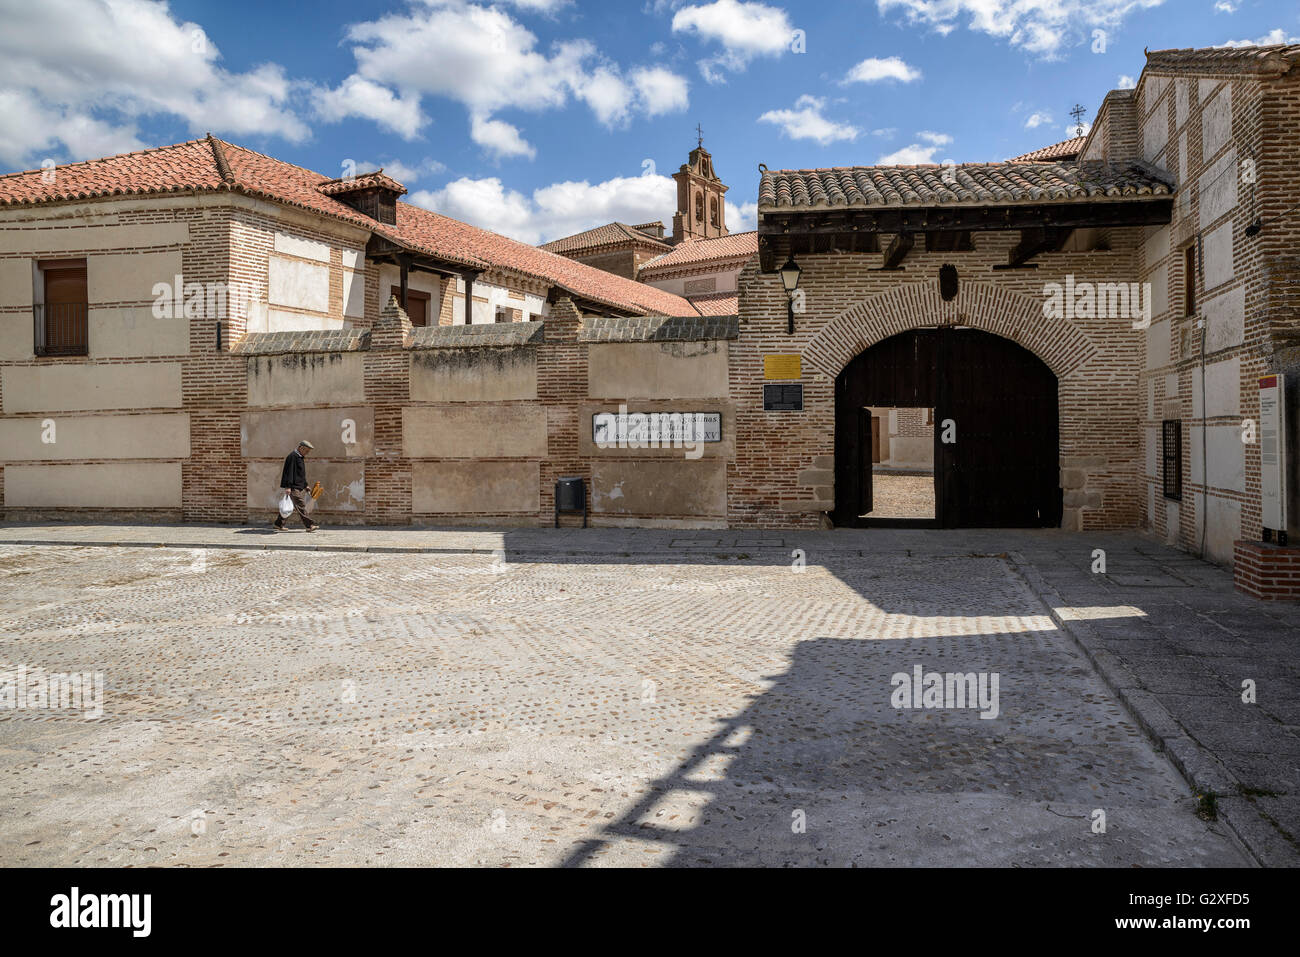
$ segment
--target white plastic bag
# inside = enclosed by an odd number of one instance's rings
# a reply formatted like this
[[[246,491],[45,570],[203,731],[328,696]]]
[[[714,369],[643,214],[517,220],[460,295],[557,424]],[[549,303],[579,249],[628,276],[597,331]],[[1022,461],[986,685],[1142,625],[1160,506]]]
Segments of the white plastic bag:
[[[286,518],[293,514],[294,510],[294,504],[288,492],[283,492],[280,496],[278,502],[278,507],[279,513],[282,518]]]

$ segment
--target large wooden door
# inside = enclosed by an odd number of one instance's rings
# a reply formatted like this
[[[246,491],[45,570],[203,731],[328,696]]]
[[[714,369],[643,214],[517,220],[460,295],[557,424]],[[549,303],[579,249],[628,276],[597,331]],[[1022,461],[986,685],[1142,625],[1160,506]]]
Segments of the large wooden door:
[[[1061,518],[1057,386],[1055,375],[1036,356],[1008,339],[971,329],[922,329],[899,334],[881,342],[854,358],[836,380],[835,524],[848,527],[871,524],[871,446],[860,421],[868,406],[934,408],[935,520],[920,523],[948,527],[1057,527]]]

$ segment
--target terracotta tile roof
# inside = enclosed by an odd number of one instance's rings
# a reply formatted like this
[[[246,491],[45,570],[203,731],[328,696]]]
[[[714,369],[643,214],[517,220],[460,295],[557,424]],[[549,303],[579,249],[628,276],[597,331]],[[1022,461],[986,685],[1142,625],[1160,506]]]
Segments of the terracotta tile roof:
[[[1012,158],[1007,162],[1052,161],[1061,161],[1075,159],[1082,151],[1087,139],[1087,136],[1080,136],[1056,143]]]
[[[757,231],[749,231],[720,237],[684,241],[669,252],[645,263],[637,275],[658,274],[715,260],[720,261],[746,259],[758,252]]]
[[[405,203],[398,203],[396,227],[375,225],[375,231],[439,257],[447,249],[469,255],[491,266],[503,268],[559,285],[581,297],[618,308],[670,316],[696,315],[696,311],[686,299],[671,293],[582,264],[561,256]]]
[[[1211,71],[1218,72],[1280,74],[1288,72],[1300,59],[1300,44],[1279,44],[1262,46],[1197,48],[1172,49],[1147,52],[1147,69],[1199,72]]]
[[[355,175],[349,178],[340,178],[323,182],[317,188],[322,192],[328,195],[333,195],[371,188],[382,188],[394,191],[400,195],[408,192],[404,186],[383,173],[382,169],[367,173]]]
[[[224,183],[208,141],[201,139],[179,144],[138,151],[86,162],[57,166],[52,169],[21,172],[0,176],[0,205],[83,199],[105,196],[221,189]]]
[[[667,250],[671,248],[668,244],[621,222],[614,222],[542,244],[539,248],[555,253],[569,254],[610,245],[618,245],[630,243],[642,244]]]
[[[732,291],[693,296],[690,300],[702,316],[729,316],[738,314],[738,292]]]
[[[1152,168],[1135,163],[1008,162],[985,164],[962,164],[955,167],[955,184],[944,183],[944,165],[884,166],[809,170],[763,171],[760,184],[759,203],[760,211],[826,208],[888,208],[936,205],[955,206],[1084,201],[1172,195],[1172,184]]]
[[[314,172],[211,137],[188,142],[57,167],[51,184],[44,182],[42,169],[0,176],[0,205],[30,204],[122,195],[164,194],[174,192],[229,190],[316,212],[358,226],[451,263],[482,270],[495,267],[548,282],[582,298],[622,310],[677,316],[698,314],[685,298],[629,280],[399,201],[396,226],[378,223],[323,191],[338,182]]]

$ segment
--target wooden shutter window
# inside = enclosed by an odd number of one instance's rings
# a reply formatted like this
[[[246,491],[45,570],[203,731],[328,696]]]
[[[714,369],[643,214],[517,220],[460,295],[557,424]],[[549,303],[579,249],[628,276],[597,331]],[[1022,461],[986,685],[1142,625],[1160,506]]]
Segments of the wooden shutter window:
[[[85,259],[47,261],[39,264],[43,287],[43,302],[37,307],[36,328],[36,355],[88,355],[87,320],[88,316],[87,268]]]

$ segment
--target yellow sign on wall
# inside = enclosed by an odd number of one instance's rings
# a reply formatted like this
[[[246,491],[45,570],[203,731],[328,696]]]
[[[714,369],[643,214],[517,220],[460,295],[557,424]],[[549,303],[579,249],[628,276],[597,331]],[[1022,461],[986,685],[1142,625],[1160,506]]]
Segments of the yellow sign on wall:
[[[764,378],[770,380],[797,380],[801,378],[801,354],[770,354],[764,356]]]

